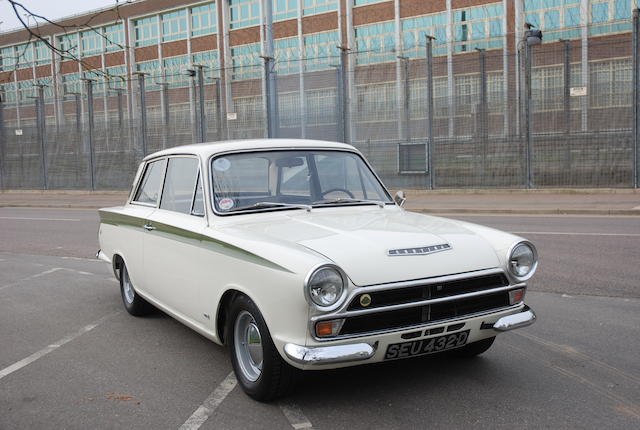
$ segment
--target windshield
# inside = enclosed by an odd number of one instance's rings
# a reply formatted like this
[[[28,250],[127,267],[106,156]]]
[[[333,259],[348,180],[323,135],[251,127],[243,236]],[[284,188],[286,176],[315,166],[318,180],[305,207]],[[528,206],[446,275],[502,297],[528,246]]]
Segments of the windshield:
[[[354,153],[341,151],[301,150],[297,151],[268,151],[222,155],[214,158],[211,166],[214,194],[214,205],[217,212],[227,214],[237,212],[270,210],[279,209],[323,207],[341,205],[392,204],[391,198],[361,157]]]

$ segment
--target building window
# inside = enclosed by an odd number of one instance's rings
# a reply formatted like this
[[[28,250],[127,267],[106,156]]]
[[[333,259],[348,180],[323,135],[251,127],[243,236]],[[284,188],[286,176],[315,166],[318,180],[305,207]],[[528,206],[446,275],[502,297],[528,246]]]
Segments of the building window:
[[[160,64],[158,60],[153,60],[151,61],[141,62],[136,64],[136,71],[145,73],[145,84],[146,90],[156,90],[160,88],[156,83],[162,79],[161,73]]]
[[[454,52],[466,52],[471,51],[476,48],[485,49],[493,49],[502,47],[502,36],[504,32],[502,28],[503,12],[503,7],[501,3],[495,3],[477,7],[455,10],[454,13]]]
[[[71,34],[71,35],[58,36],[58,48],[62,53],[63,59],[67,59],[77,58],[78,54],[78,34]]]
[[[23,81],[18,81],[18,97],[21,102],[33,102],[32,97],[37,96],[34,87],[34,82],[31,80],[27,80]]]
[[[296,18],[298,14],[298,0],[273,0],[273,21],[279,21]]]
[[[280,74],[290,74],[299,72],[300,68],[300,49],[297,37],[289,37],[291,38],[278,39],[274,40],[275,64],[276,72]]]
[[[43,41],[39,41],[34,44],[35,50],[35,60],[37,65],[51,64],[51,54],[52,52],[47,44]]]
[[[123,23],[103,27],[103,33],[105,41],[106,51],[110,52],[124,49],[124,32]]]
[[[328,69],[331,64],[336,64],[340,56],[337,46],[339,45],[339,35],[337,31],[309,34],[304,36],[305,62],[305,71],[311,71]]]
[[[305,91],[306,111],[306,124],[310,126],[315,126],[336,123],[336,116],[335,112],[336,108],[336,89],[332,87]]]
[[[6,83],[0,86],[0,95],[2,102],[9,106],[13,106],[17,100],[17,96],[15,83]]]
[[[217,20],[216,7],[215,3],[210,3],[208,4],[191,8],[191,34],[195,37],[215,33],[217,29]]]
[[[157,16],[150,17],[136,20],[134,22],[135,47],[139,47],[153,45],[158,43],[158,20]]]
[[[338,0],[303,0],[303,14],[304,16],[334,11],[338,9]]]
[[[162,31],[162,41],[167,42],[187,38],[187,23],[186,10],[183,9],[161,15]]]
[[[390,1],[388,0],[354,0],[353,2],[354,6],[366,5],[369,4],[378,3],[386,1]]]
[[[164,82],[168,83],[170,87],[175,87],[188,86],[189,81],[183,73],[190,63],[189,56],[183,56],[172,57],[163,59],[164,78]]]
[[[632,65],[630,59],[615,60],[591,63],[589,72],[590,80],[589,102],[591,107],[627,106],[631,104],[632,84]]]
[[[231,47],[232,66],[233,68],[232,79],[237,80],[259,78],[262,71],[260,61],[260,44],[258,43]]]
[[[233,29],[255,26],[260,24],[260,0],[229,0],[230,24],[230,28]]]
[[[15,50],[16,54],[17,64],[17,68],[22,68],[31,67],[33,63],[33,47],[30,43],[28,44],[17,45]]]
[[[99,54],[102,52],[102,39],[101,34],[93,30],[89,30],[81,33],[81,50],[82,56],[89,56]]]
[[[631,18],[633,6],[631,0],[591,0],[590,5],[590,22],[589,35],[595,35],[617,33],[631,31],[632,27]]]
[[[5,48],[0,48],[0,71],[13,70],[15,66],[16,62],[16,55],[14,47],[9,47]]]
[[[436,37],[433,41],[433,56],[447,55],[447,49],[446,45],[447,41],[446,28],[447,26],[446,13],[439,13],[437,14],[411,18],[402,20],[402,32],[403,54],[411,58],[424,58],[425,52],[426,36]]]
[[[556,0],[552,1],[538,0],[524,0],[525,21],[532,25],[536,28],[544,31],[544,37],[543,41],[556,41],[560,39],[580,38],[580,31],[578,27],[580,26],[580,0]]]
[[[205,78],[219,77],[220,68],[219,55],[217,49],[212,51],[205,51],[194,53],[192,57],[193,64],[205,65],[204,74]]]
[[[81,93],[81,89],[80,85],[81,83],[79,73],[73,73],[67,74],[62,75],[63,92],[64,94]]]
[[[357,113],[356,117],[358,122],[377,122],[394,121],[398,118],[397,108],[397,94],[395,81],[374,84],[362,85],[356,87]]]
[[[106,68],[106,77],[108,81],[107,84],[109,89],[125,89],[126,87],[127,74],[126,67],[122,65],[123,66],[117,66]]]
[[[394,61],[399,53],[396,52],[395,29],[393,20],[388,22],[355,27],[355,33],[357,54],[356,58],[357,64],[370,64]]]

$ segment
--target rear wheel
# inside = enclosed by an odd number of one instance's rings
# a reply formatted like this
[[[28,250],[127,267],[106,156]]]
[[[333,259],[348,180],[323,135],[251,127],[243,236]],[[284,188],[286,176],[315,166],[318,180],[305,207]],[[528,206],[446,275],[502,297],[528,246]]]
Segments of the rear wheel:
[[[229,319],[227,338],[229,342],[232,365],[238,381],[246,394],[258,401],[267,401],[285,395],[293,389],[297,370],[284,361],[276,349],[263,317],[255,304],[247,297],[242,295],[237,297],[230,306]]]
[[[128,269],[123,261],[120,271],[120,284],[121,294],[124,306],[128,313],[135,316],[143,316],[148,314],[154,309],[151,305],[135,292],[135,289],[129,276]]]
[[[495,336],[488,338],[482,340],[471,343],[463,347],[455,349],[450,351],[451,355],[461,358],[471,358],[481,354],[487,351],[491,347],[495,340]]]

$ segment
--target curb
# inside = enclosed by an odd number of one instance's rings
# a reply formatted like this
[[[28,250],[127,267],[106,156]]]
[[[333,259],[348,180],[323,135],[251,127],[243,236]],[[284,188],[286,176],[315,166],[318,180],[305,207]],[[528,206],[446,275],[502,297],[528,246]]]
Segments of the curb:
[[[538,209],[481,209],[459,208],[439,208],[435,209],[413,208],[409,208],[408,211],[433,215],[469,214],[478,215],[488,214],[507,215],[588,215],[611,216],[636,216],[640,217],[640,210],[634,209],[564,209],[560,208]]]

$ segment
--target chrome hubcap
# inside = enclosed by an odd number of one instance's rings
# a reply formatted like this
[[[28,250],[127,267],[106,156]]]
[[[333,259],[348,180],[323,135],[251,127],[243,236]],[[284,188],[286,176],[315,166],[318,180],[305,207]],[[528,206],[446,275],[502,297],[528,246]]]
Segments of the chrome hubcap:
[[[263,355],[261,335],[256,322],[252,315],[246,311],[242,311],[238,316],[235,322],[234,329],[234,337],[235,351],[239,366],[242,373],[245,378],[252,382],[256,381],[260,376],[262,370],[263,360]]]
[[[126,266],[124,266],[122,271],[123,287],[124,298],[128,304],[132,304],[135,296],[134,290],[130,280]]]

